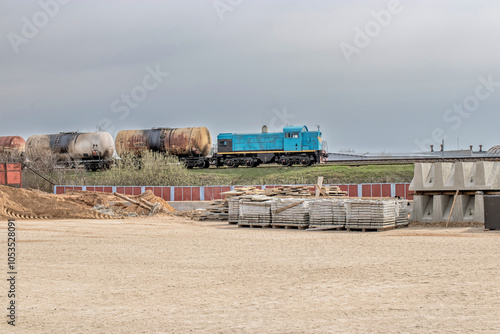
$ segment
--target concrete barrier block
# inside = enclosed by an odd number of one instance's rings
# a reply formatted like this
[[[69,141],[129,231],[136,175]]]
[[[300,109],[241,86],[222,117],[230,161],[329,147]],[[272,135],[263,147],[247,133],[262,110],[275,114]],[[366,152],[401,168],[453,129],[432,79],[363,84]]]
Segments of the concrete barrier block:
[[[489,164],[485,166],[485,179],[487,180],[487,184],[490,185],[490,190],[500,190],[500,162],[489,162]]]
[[[415,163],[414,168],[414,176],[410,184],[410,188],[409,189],[413,191],[415,190],[419,190],[424,188],[423,184],[424,180],[424,168],[425,170],[425,174],[426,176],[428,172],[428,168],[430,168],[430,164],[422,163]]]
[[[413,205],[413,209],[410,218],[410,222],[417,222],[432,223],[447,222],[453,205],[454,196],[444,195],[415,195]],[[451,215],[450,222],[473,222],[484,223],[484,201],[482,192],[479,192],[474,195],[458,195],[454,209]]]
[[[433,217],[435,222],[446,222],[448,219],[451,209],[453,200],[453,196],[445,195],[437,195],[432,197],[434,197],[434,212],[435,210],[434,217]]]
[[[484,195],[481,193],[477,193],[474,198],[474,207],[473,212],[474,218],[474,222],[477,222],[484,223]]]
[[[433,163],[415,163],[414,177],[410,186],[410,190],[419,192],[446,191],[477,191],[496,190],[500,191],[500,162],[482,161],[477,162]]]

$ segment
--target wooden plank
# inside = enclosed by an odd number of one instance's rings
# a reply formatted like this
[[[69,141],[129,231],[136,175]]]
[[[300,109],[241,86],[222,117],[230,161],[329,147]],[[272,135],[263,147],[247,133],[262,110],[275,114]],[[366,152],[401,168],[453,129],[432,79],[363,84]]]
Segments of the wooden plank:
[[[305,201],[303,200],[298,202],[297,202],[289,205],[285,207],[278,209],[272,212],[275,213],[279,213],[296,206],[301,204]]]
[[[316,186],[315,184],[316,190],[315,197],[319,197],[320,195],[321,189],[323,182],[323,177],[321,176],[317,178],[319,179],[318,180]]]
[[[126,196],[115,192],[114,195],[127,201],[131,203],[139,206],[147,210],[151,210],[151,207],[150,207],[143,203],[133,200],[130,198]]]

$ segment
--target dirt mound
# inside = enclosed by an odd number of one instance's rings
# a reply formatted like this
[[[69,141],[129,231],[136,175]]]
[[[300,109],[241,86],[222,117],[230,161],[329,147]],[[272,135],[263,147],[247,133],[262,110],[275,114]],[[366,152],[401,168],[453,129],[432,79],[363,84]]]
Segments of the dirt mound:
[[[150,191],[138,196],[122,196],[120,197],[110,193],[78,191],[71,191],[61,195],[49,194],[34,190],[18,189],[0,185],[0,218],[45,219],[61,219],[65,218],[80,219],[94,219],[135,217],[148,215],[167,214],[168,210],[162,207],[170,207],[167,202],[156,196]],[[159,211],[156,207],[160,207]],[[132,201],[124,199],[127,198]]]
[[[79,191],[79,192],[72,191],[72,192],[67,193],[66,195],[70,199],[78,203],[87,205],[88,206],[104,205],[108,205],[108,198],[106,194],[104,193]]]
[[[84,205],[70,201],[58,195],[48,194],[43,194],[39,192],[23,189],[18,189],[0,185],[0,216],[4,218],[44,219],[81,218],[108,218],[107,216],[96,211]]]

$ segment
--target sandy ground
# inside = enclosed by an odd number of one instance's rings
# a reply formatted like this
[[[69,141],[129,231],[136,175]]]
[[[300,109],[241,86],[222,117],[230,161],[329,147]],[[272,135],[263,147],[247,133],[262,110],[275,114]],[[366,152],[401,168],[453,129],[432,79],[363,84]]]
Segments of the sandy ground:
[[[292,230],[244,229],[218,222],[192,222],[179,217],[165,217],[149,219],[100,220],[18,221],[17,326],[13,329],[2,320],[0,332],[11,333],[268,333],[500,333],[500,233],[476,228],[430,228],[416,227],[376,233],[338,232],[312,232]],[[2,272],[6,276],[6,221],[0,229],[0,256]],[[6,315],[8,286],[3,279],[0,288],[0,307]]]

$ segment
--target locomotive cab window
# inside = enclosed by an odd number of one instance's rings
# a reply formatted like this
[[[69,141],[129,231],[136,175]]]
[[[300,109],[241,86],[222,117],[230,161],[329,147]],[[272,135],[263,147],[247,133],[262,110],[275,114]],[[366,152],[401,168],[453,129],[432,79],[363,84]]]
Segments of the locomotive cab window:
[[[227,146],[227,142],[225,141],[221,141],[220,140],[219,145],[223,147]]]
[[[292,138],[299,138],[299,134],[297,133],[292,133]]]
[[[289,133],[285,133],[285,138],[291,138],[291,134]]]

